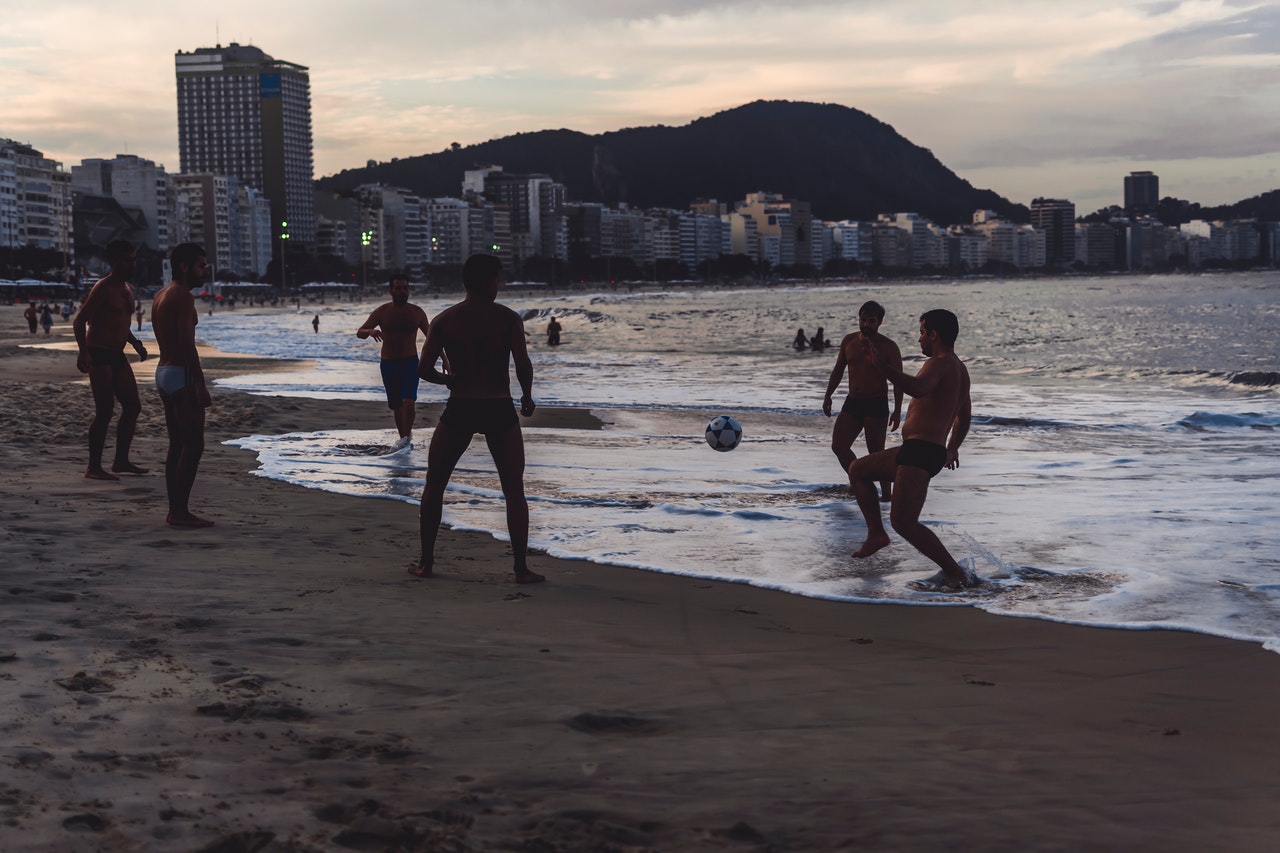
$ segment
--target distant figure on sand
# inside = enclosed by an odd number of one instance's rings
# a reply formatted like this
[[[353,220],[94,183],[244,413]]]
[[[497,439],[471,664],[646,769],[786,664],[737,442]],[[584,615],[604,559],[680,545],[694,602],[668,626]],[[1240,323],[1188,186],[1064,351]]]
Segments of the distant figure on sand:
[[[561,342],[561,336],[562,326],[554,316],[550,318],[546,331],[548,345],[553,346],[558,346]]]
[[[30,302],[28,307],[24,311],[22,316],[27,320],[30,334],[37,334],[37,330],[40,313],[35,302]]]
[[[214,523],[190,513],[189,499],[204,448],[205,411],[212,403],[204,377],[195,338],[198,315],[193,293],[204,281],[208,267],[205,250],[197,244],[186,243],[175,247],[171,254],[173,280],[157,294],[152,304],[152,326],[160,352],[155,374],[155,382],[163,403],[169,440],[166,462],[166,484],[169,507],[166,522],[172,527],[210,527]]]
[[[137,330],[141,331],[144,314],[144,309],[140,301],[139,301],[136,308],[135,314],[137,326]]]
[[[532,397],[533,367],[527,352],[522,319],[516,312],[495,302],[502,280],[501,261],[492,255],[472,255],[463,266],[464,300],[440,313],[430,325],[418,372],[426,381],[447,386],[451,394],[430,441],[420,516],[421,560],[408,571],[419,578],[432,575],[435,542],[441,520],[445,490],[456,464],[477,432],[483,433],[497,469],[504,496],[516,583],[527,584],[546,580],[527,567],[529,517],[523,482],[525,458],[522,433],[509,390],[509,365],[513,360],[522,394],[520,413],[528,418],[536,408]],[[435,366],[442,355],[448,355],[450,373],[440,373]]]
[[[362,340],[372,337],[376,341],[381,343],[380,368],[389,407],[392,411],[399,437],[391,451],[401,450],[411,443],[416,414],[416,404],[419,382],[419,356],[417,338],[419,330],[426,336],[429,328],[428,316],[420,307],[409,302],[410,288],[408,276],[398,272],[392,276],[389,283],[390,301],[376,308],[357,331],[356,336]]]
[[[119,239],[106,246],[106,258],[110,266],[108,275],[94,284],[72,323],[79,350],[77,368],[88,375],[95,405],[95,415],[88,432],[89,459],[85,477],[99,480],[118,480],[117,473],[144,474],[145,470],[133,464],[128,458],[141,406],[135,378],[123,349],[126,342],[130,343],[143,361],[147,356],[147,349],[133,334],[130,328],[134,305],[134,292],[127,279],[136,269],[135,249],[130,243]],[[117,425],[115,457],[110,474],[102,468],[102,456],[115,399],[121,403],[121,413]]]
[[[957,316],[942,308],[921,315],[919,344],[927,359],[916,376],[909,376],[888,363],[870,337],[861,342],[867,360],[895,386],[914,398],[902,427],[903,443],[900,448],[882,450],[855,460],[849,470],[850,482],[867,525],[867,538],[853,557],[863,559],[889,544],[873,481],[894,480],[890,516],[893,529],[941,568],[939,572],[926,579],[910,582],[914,588],[929,591],[953,592],[977,585],[981,581],[960,566],[935,534],[919,520],[931,478],[944,468],[958,468],[958,450],[969,432],[971,417],[970,378],[966,367],[954,353],[954,343],[959,333]]]
[[[885,309],[874,301],[868,301],[858,310],[859,331],[843,337],[836,362],[831,373],[822,406],[823,414],[831,417],[833,396],[847,367],[849,379],[848,392],[833,429],[831,445],[843,472],[847,473],[855,457],[852,446],[864,429],[868,453],[884,450],[887,430],[897,430],[900,421],[903,391],[894,387],[894,407],[890,414],[887,380],[864,355],[863,342],[868,341],[874,345],[884,363],[896,370],[902,370],[901,352],[895,342],[878,333],[885,315]],[[881,482],[881,502],[890,502],[892,493],[892,477]]]
[[[808,339],[804,332],[803,328],[799,328],[791,346],[798,351],[805,349],[808,345]]]
[[[810,341],[810,346],[813,351],[820,352],[830,346],[830,342],[825,339],[825,332],[823,327],[818,327],[816,332]]]
[[[52,308],[47,303],[41,306],[40,318],[40,322],[46,336],[50,336],[53,323],[53,317]]]
[[[318,313],[313,318],[311,325],[313,326],[313,332],[318,334],[318,330],[320,323],[320,319]]]

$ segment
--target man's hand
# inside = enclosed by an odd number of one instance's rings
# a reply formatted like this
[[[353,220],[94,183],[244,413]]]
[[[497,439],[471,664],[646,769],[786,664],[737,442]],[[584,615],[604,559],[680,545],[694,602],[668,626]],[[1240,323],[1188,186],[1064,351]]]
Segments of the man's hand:
[[[948,469],[954,469],[959,468],[958,449],[952,449],[948,448],[947,453],[947,461],[945,467]]]
[[[900,409],[895,409],[891,415],[889,422],[889,431],[897,431],[900,425],[901,417],[901,413]]]
[[[824,396],[822,407],[822,410],[825,416],[830,417],[832,412],[832,395],[828,394]]]
[[[864,336],[861,340],[864,355],[873,368],[881,371],[883,364],[879,350],[875,345],[873,341]]]
[[[526,417],[532,416],[536,407],[531,395],[522,395],[521,400],[521,414]]]
[[[143,343],[139,340],[135,338],[130,342],[138,354],[141,361],[145,361],[148,357],[148,353]]]
[[[382,333],[379,329],[376,328],[372,329],[359,329],[357,335],[360,339],[371,338],[377,342],[381,343],[383,339]]]
[[[212,402],[211,395],[205,382],[201,379],[197,384],[196,389],[196,394],[198,402],[202,409],[206,409],[212,406]]]
[[[77,357],[76,366],[80,373],[89,373],[89,367],[87,353],[81,350]]]

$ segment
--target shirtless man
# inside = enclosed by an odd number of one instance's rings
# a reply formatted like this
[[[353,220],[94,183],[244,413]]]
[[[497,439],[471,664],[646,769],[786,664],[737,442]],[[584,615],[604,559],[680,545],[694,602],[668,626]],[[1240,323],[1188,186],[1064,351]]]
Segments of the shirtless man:
[[[164,406],[169,443],[166,459],[166,484],[169,508],[165,523],[178,527],[199,528],[211,526],[215,523],[190,513],[188,503],[204,447],[205,410],[211,405],[211,397],[205,381],[196,345],[195,331],[199,313],[192,293],[205,281],[208,266],[205,250],[197,244],[185,243],[174,248],[171,254],[173,280],[157,294],[152,303],[152,326],[160,352],[155,381]]]
[[[516,583],[527,584],[546,580],[527,567],[529,513],[523,481],[525,459],[522,432],[510,397],[509,364],[513,360],[522,394],[519,412],[527,418],[536,410],[532,395],[533,367],[527,352],[522,319],[514,311],[495,302],[502,280],[501,263],[494,255],[472,255],[463,266],[464,300],[440,313],[430,325],[418,372],[426,381],[447,386],[451,394],[430,441],[420,516],[421,560],[408,571],[419,578],[431,575],[446,486],[457,463],[477,432],[484,434],[499,475],[506,506],[507,523],[513,554]],[[447,353],[450,373],[438,372],[436,362]]]
[[[874,367],[864,352],[864,340],[873,344],[881,360],[895,370],[902,369],[901,353],[895,342],[879,333],[885,314],[884,308],[874,301],[868,301],[858,310],[859,331],[843,337],[836,362],[831,374],[822,407],[824,415],[831,417],[832,399],[847,367],[849,378],[849,391],[835,423],[832,435],[831,448],[846,475],[855,458],[852,445],[864,429],[868,453],[884,450],[887,430],[898,430],[904,390],[895,386],[893,412],[889,411],[887,382],[884,375]],[[892,478],[881,481],[881,502],[889,502],[892,497]]]
[[[429,321],[425,311],[408,301],[410,293],[408,275],[396,273],[391,277],[389,285],[391,301],[376,308],[355,334],[361,341],[371,337],[381,344],[381,374],[387,397],[388,406],[393,413],[399,439],[392,447],[392,452],[398,451],[411,444],[416,414],[416,403],[419,383],[417,337],[419,331],[426,335],[429,329]]]
[[[29,331],[32,335],[37,334],[37,328],[39,320],[39,311],[35,302],[30,302],[28,307],[24,310],[23,317],[28,321]]]
[[[939,572],[926,579],[910,582],[913,587],[928,591],[958,591],[981,582],[959,565],[934,533],[919,520],[931,478],[943,468],[958,468],[958,451],[969,431],[971,416],[970,380],[967,369],[953,351],[959,323],[953,312],[938,308],[921,315],[919,345],[927,359],[916,376],[909,376],[883,359],[869,338],[862,345],[871,365],[894,385],[914,398],[902,427],[903,445],[899,448],[879,451],[855,460],[849,470],[850,482],[867,525],[867,538],[853,557],[865,558],[889,544],[876,499],[874,481],[892,479],[894,485],[890,513],[893,529],[941,568]]]
[[[118,480],[117,473],[143,474],[146,470],[129,462],[129,454],[141,406],[135,378],[123,349],[126,342],[131,344],[142,361],[147,358],[147,349],[133,334],[130,327],[135,305],[133,290],[127,279],[136,269],[135,249],[127,241],[114,241],[106,247],[106,258],[110,266],[110,273],[94,285],[72,324],[79,350],[77,369],[88,374],[95,405],[95,415],[88,430],[89,460],[85,477],[100,480]],[[102,468],[102,459],[107,432],[116,400],[121,403],[121,412],[117,425],[115,456],[110,473]]]

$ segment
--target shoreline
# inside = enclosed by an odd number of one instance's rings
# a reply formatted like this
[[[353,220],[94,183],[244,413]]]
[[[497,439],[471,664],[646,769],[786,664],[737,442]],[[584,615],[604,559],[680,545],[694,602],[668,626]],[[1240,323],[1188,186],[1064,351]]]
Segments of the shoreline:
[[[134,458],[151,473],[106,484],[82,478],[89,396],[68,352],[17,353],[0,344],[2,566],[0,813],[14,850],[451,849],[620,850],[1083,849],[1272,850],[1280,824],[1272,806],[1280,749],[1272,717],[1280,697],[1280,659],[1256,645],[1174,630],[1121,631],[991,615],[968,607],[930,608],[833,602],[735,584],[536,556],[530,561],[550,582],[533,588],[511,584],[509,548],[487,535],[442,528],[437,578],[417,581],[404,572],[416,549],[416,514],[400,503],[342,496],[255,477],[253,456],[220,442],[247,434],[389,426],[385,403],[253,396],[214,389],[206,450],[191,506],[218,523],[205,531],[164,526],[163,420],[146,391]],[[0,316],[0,343],[13,345],[21,312]]]

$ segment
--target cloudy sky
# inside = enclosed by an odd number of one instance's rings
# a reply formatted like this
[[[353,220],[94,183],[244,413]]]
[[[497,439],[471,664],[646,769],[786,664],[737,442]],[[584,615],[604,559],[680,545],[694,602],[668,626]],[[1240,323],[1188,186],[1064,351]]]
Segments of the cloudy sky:
[[[5,0],[0,22],[0,136],[30,143],[69,167],[84,158],[136,153],[178,172],[174,52],[236,41],[310,68],[317,177],[376,160],[427,153],[520,132],[556,128],[598,132],[659,123],[677,125],[758,99],[808,100],[856,107],[891,125],[970,182],[1025,204],[1038,195],[1071,198],[1081,213],[1122,201],[1122,177],[1132,170],[1153,169],[1161,178],[1161,193],[1207,204],[1227,203],[1280,187],[1280,1],[1222,0],[1119,2],[1115,0],[915,0],[909,4],[874,0],[749,2],[693,0],[276,0],[267,4],[245,0],[116,0],[110,3],[61,0]]]

